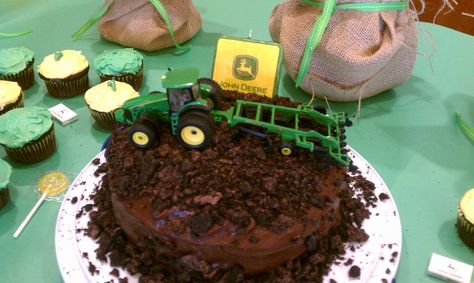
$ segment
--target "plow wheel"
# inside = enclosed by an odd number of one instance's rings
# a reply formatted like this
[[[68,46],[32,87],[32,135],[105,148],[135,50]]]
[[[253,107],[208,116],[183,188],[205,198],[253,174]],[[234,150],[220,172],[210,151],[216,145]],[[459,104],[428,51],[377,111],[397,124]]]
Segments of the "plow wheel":
[[[279,152],[280,150],[280,153],[284,156],[290,156],[293,152],[294,151],[293,146],[289,145],[291,144],[283,143],[280,147]]]

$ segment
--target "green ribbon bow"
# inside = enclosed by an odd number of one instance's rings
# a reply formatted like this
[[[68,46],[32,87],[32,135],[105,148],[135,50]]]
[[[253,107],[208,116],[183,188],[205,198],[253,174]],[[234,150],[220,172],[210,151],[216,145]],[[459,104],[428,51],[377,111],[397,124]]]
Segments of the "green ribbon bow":
[[[29,34],[33,32],[33,30],[27,30],[29,31],[25,31],[16,33],[0,33],[0,37],[14,37],[21,36]]]
[[[299,87],[307,73],[311,63],[312,56],[324,33],[328,25],[331,16],[337,9],[350,10],[356,10],[366,12],[393,11],[398,11],[408,9],[408,2],[396,2],[374,3],[356,3],[336,4],[336,0],[327,0],[323,3],[312,0],[300,0],[300,4],[318,7],[322,7],[322,13],[318,16],[312,29],[307,39],[303,56],[296,80],[296,87]]]
[[[162,18],[167,26],[169,30],[171,38],[175,46],[179,51],[180,54],[186,52],[190,49],[190,45],[184,46],[180,45],[177,41],[175,37],[174,29],[171,21],[166,9],[162,3],[158,0],[148,0],[155,8]],[[110,0],[99,12],[98,14],[90,19],[75,32],[72,36],[73,40],[77,40],[93,25],[102,18],[107,11],[110,5],[112,4],[113,0]]]
[[[110,5],[112,4],[113,0],[110,0],[99,12],[98,14],[90,19],[77,30],[72,36],[72,37],[74,41],[77,40],[92,26],[106,13]]]
[[[463,120],[460,113],[456,113],[456,121],[458,124],[462,132],[473,142],[474,142],[474,128],[472,127]]]

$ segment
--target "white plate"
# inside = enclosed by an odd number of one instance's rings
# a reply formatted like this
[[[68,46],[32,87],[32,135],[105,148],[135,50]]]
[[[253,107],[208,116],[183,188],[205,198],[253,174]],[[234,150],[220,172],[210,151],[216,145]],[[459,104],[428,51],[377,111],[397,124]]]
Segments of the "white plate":
[[[90,196],[101,181],[101,176],[95,176],[94,174],[98,167],[91,162],[98,157],[101,163],[105,162],[104,151],[102,151],[87,164],[74,180],[66,194],[60,208],[56,224],[55,241],[56,254],[58,263],[63,280],[67,283],[84,282],[101,282],[110,281],[113,277],[109,274],[113,268],[106,263],[98,261],[95,256],[95,249],[99,246],[92,238],[87,237],[81,232],[77,232],[77,229],[83,229],[87,228],[88,216],[76,217],[77,213],[86,205],[92,203]],[[89,263],[95,264],[99,273],[92,276],[89,270]],[[120,275],[132,277],[123,270],[120,270]],[[72,198],[77,198],[77,202],[72,202]],[[84,256],[87,252],[87,258]]]
[[[395,276],[398,268],[402,245],[402,230],[398,211],[394,200],[388,188],[381,177],[371,165],[357,152],[350,147],[349,153],[353,162],[359,169],[364,177],[374,183],[375,187],[375,197],[384,192],[390,197],[386,200],[377,202],[377,206],[370,209],[371,214],[370,218],[365,220],[362,227],[369,236],[368,241],[358,245],[353,245],[357,248],[353,251],[349,250],[349,245],[346,245],[346,253],[343,260],[338,260],[339,264],[333,264],[329,273],[323,280],[324,283],[329,283],[331,278],[339,282],[359,282],[357,283],[382,282],[383,279],[390,283]],[[361,270],[361,274],[359,278],[349,278],[348,274],[349,270],[352,265],[357,265]],[[352,264],[348,265],[343,264],[349,259],[353,260]]]
[[[331,279],[341,282],[382,282],[382,278],[390,282],[395,275],[398,268],[402,245],[402,231],[398,212],[393,198],[384,182],[375,170],[365,159],[352,149],[350,149],[350,154],[355,165],[359,167],[363,176],[375,184],[375,195],[382,193],[388,194],[389,199],[377,202],[377,207],[370,209],[372,216],[363,222],[363,227],[370,238],[367,242],[357,245],[355,250],[351,251],[348,244],[343,259],[333,264],[329,273],[324,279],[324,283],[329,283]],[[96,242],[82,233],[77,233],[77,229],[86,229],[89,219],[88,214],[81,217],[75,216],[86,205],[92,203],[90,196],[101,181],[101,176],[94,176],[97,166],[92,163],[92,159],[78,175],[69,189],[61,206],[56,224],[55,241],[57,259],[63,279],[66,283],[83,282],[105,282],[117,278],[109,274],[113,269],[109,264],[97,260],[95,256],[95,249],[99,246]],[[361,277],[349,280],[348,273],[349,269],[353,264],[361,268]],[[121,278],[128,277],[128,282],[133,283],[138,282],[138,276],[132,276],[123,269],[118,268]],[[94,159],[99,158],[101,163],[105,162],[103,150]],[[91,263],[98,271],[93,275],[88,271]],[[346,266],[345,261],[352,259],[352,264]],[[73,204],[71,200],[76,197],[78,201]],[[83,257],[86,252],[88,257]],[[393,254],[398,254],[394,258]]]

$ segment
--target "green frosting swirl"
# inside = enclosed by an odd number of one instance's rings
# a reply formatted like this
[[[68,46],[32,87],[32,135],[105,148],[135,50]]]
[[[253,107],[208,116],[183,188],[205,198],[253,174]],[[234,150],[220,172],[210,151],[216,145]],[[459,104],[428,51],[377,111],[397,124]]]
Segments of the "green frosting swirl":
[[[34,56],[34,52],[27,48],[21,47],[12,47],[14,48],[0,49],[0,75],[4,75],[15,74],[20,72],[25,69],[28,63],[33,61]]]
[[[0,161],[0,189],[3,189],[7,187],[9,183],[12,170],[9,164],[3,160],[1,158]]]
[[[31,141],[33,141],[39,138],[51,128],[53,122],[50,113],[47,109],[36,106],[31,107],[26,107],[13,109],[0,116],[0,143],[11,148],[19,148]]]
[[[137,74],[142,67],[143,63],[143,56],[138,52],[131,48],[121,49],[107,50],[94,59],[94,66],[97,71],[98,75],[109,75],[132,74]]]

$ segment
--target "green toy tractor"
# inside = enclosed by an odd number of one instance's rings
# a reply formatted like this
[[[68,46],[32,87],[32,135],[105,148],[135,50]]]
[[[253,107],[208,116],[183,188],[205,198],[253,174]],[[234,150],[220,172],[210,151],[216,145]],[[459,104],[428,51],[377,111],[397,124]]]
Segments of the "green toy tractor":
[[[207,78],[198,79],[198,69],[182,69],[170,71],[162,77],[162,84],[167,93],[155,92],[126,101],[115,113],[116,122],[130,124],[129,139],[137,148],[147,149],[154,145],[158,137],[158,123],[165,122],[170,124],[172,132],[183,146],[192,149],[203,149],[209,146],[212,140],[215,122],[210,113],[214,109],[218,108],[221,89],[219,85],[212,80]]]
[[[238,128],[254,135],[263,136],[270,134],[275,134],[281,137],[282,143],[279,151],[284,155],[291,155],[293,146],[304,148],[310,152],[319,151],[324,151],[336,161],[347,166],[351,163],[347,154],[344,131],[344,126],[350,126],[351,122],[343,112],[322,112],[310,106],[287,107],[242,100],[237,100],[233,106],[224,110],[219,110],[220,85],[209,79],[198,79],[198,71],[194,69],[172,70],[162,77],[162,84],[167,93],[156,92],[128,100],[115,113],[116,122],[130,124],[129,137],[130,142],[139,148],[147,149],[153,146],[157,139],[159,123],[164,122],[170,125],[173,134],[185,148],[203,150],[211,144],[213,137],[215,124],[225,119],[229,126]],[[321,132],[311,127],[307,127],[308,122],[312,125],[318,124]],[[250,129],[258,129],[258,132]]]

